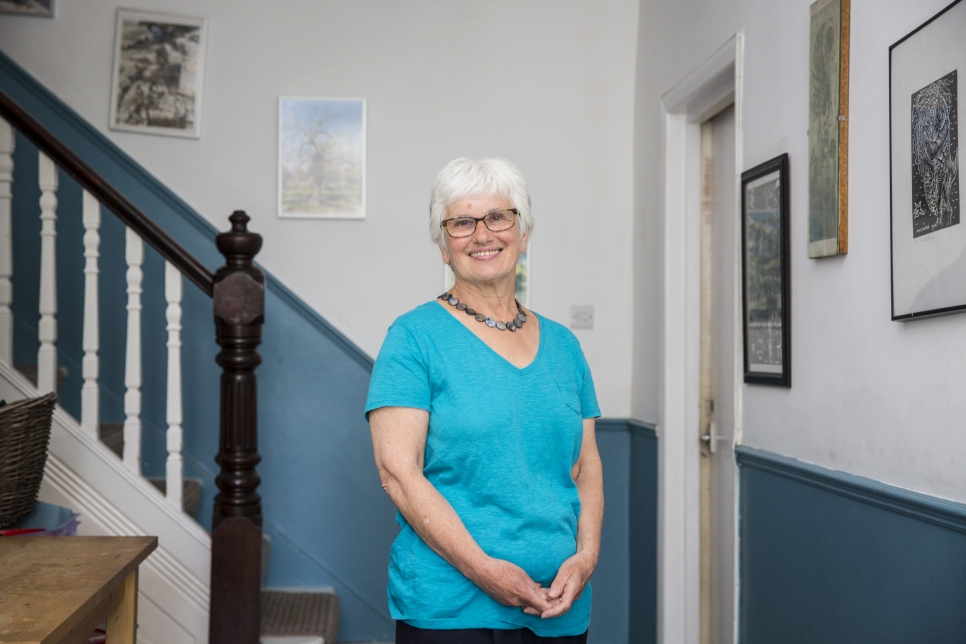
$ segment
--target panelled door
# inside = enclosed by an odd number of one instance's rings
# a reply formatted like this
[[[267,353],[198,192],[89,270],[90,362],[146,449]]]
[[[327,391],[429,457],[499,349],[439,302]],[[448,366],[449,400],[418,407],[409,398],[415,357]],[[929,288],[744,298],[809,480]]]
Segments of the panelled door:
[[[736,468],[734,456],[737,372],[737,278],[739,271],[738,241],[739,235],[736,200],[735,141],[735,118],[733,105],[701,124],[701,276],[700,421],[695,439],[701,442],[700,477],[701,558],[700,573],[701,617],[701,644],[733,644],[735,635],[736,563]]]

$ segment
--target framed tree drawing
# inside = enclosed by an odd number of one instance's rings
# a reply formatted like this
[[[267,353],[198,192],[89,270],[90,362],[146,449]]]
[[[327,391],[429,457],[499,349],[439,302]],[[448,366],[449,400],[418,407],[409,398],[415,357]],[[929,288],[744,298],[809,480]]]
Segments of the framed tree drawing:
[[[193,138],[199,138],[207,19],[131,10],[118,9],[117,16],[109,127],[115,130]]]
[[[966,70],[966,2],[958,0],[890,47],[890,123],[892,320],[902,320],[966,310],[966,226],[961,225],[960,184],[960,143],[958,113],[959,71]]]
[[[744,382],[791,387],[791,350],[789,208],[790,200],[788,155],[784,154],[743,173],[741,179],[742,235],[742,282],[744,357]]]
[[[279,102],[278,216],[284,218],[364,219],[365,215],[366,195],[366,101],[360,98],[332,98],[282,97]]]
[[[848,113],[850,0],[819,0],[810,7],[810,50],[808,148],[809,161],[808,174],[808,257],[817,258],[848,253]]]

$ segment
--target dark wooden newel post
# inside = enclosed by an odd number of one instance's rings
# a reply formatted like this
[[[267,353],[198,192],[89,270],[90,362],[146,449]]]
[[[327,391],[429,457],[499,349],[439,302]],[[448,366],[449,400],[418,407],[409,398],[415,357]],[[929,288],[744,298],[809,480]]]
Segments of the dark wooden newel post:
[[[214,279],[213,307],[217,341],[221,348],[216,361],[221,367],[220,446],[216,460],[221,469],[216,481],[219,491],[214,503],[212,534],[210,644],[257,644],[259,639],[262,517],[260,497],[256,490],[260,480],[255,468],[260,459],[257,449],[257,404],[255,367],[262,361],[256,349],[260,343],[264,318],[264,275],[252,263],[262,244],[262,236],[247,231],[248,216],[241,210],[230,215],[232,230],[217,236],[217,245],[227,264],[216,272]]]

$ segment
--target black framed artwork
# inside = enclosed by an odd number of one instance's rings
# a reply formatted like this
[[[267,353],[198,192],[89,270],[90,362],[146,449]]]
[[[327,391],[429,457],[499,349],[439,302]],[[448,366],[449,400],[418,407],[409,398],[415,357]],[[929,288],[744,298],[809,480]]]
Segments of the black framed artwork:
[[[889,56],[890,82],[891,254],[892,320],[906,320],[966,310],[966,226],[961,225],[960,198],[960,141],[958,123],[959,71],[966,69],[966,2],[957,0],[890,47]]]
[[[789,213],[790,196],[789,185],[789,156],[784,154],[742,173],[741,181],[742,235],[742,283],[744,382],[791,387],[791,327]]]

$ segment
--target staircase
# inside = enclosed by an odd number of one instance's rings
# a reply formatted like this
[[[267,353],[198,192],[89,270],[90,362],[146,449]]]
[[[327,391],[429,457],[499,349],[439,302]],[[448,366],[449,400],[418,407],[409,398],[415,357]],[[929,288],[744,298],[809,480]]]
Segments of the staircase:
[[[119,459],[95,439],[84,433],[75,419],[58,406],[54,411],[48,457],[40,498],[45,501],[70,508],[81,515],[80,535],[158,535],[160,547],[141,565],[139,589],[139,641],[145,643],[179,642],[201,644],[208,641],[208,620],[211,538],[200,526],[180,510],[172,507],[152,484],[126,469]],[[0,359],[0,397],[8,401],[37,396],[41,393],[27,378]]]
[[[200,507],[203,484],[201,478],[184,478],[182,482],[182,508],[184,512],[193,518],[197,518],[197,514]],[[100,422],[98,428],[98,438],[103,445],[116,454],[118,458],[122,458],[124,441],[123,430],[123,423]],[[18,365],[14,367],[37,388],[37,365]],[[167,482],[165,478],[153,477],[146,477],[149,482],[156,487],[162,495],[166,496]],[[62,391],[66,369],[60,367],[58,371],[58,375],[55,392]]]
[[[338,602],[333,593],[261,591],[268,542],[262,538],[260,501],[257,494],[254,377],[264,304],[264,280],[251,261],[261,245],[260,237],[247,231],[248,216],[238,211],[231,216],[232,232],[219,235],[218,246],[228,263],[214,275],[0,91],[0,398],[14,400],[60,390],[65,372],[58,359],[56,246],[58,165],[82,186],[84,237],[83,383],[79,419],[56,407],[41,499],[69,507],[82,515],[81,535],[158,535],[160,546],[141,567],[138,642],[257,643],[261,624],[265,642],[335,642],[338,628]],[[185,277],[212,298],[220,365],[224,368],[221,395],[221,446],[217,460],[222,468],[211,536],[194,521],[202,496],[202,480],[184,476],[182,455],[181,336],[182,285]],[[40,292],[37,364],[13,368],[11,205],[13,126],[38,146],[41,222]],[[167,454],[164,478],[146,478],[141,471],[142,306],[144,242],[164,257],[167,331]],[[126,223],[127,330],[124,375],[124,422],[101,422],[100,403],[98,273],[101,205]]]

